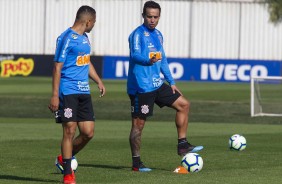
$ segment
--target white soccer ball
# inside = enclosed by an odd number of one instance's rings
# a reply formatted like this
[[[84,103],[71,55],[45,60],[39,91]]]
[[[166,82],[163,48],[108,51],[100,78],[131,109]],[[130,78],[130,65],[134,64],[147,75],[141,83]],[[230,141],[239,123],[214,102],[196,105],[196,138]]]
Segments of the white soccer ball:
[[[76,157],[74,156],[73,155],[71,163],[71,167],[74,172],[76,172],[78,167],[78,163]]]
[[[181,163],[183,167],[185,167],[188,171],[188,172],[192,173],[194,172],[198,172],[202,169],[203,165],[203,160],[201,156],[199,154],[195,153],[187,153],[182,159]]]
[[[233,150],[241,151],[245,149],[247,144],[246,145],[246,140],[244,136],[237,134],[232,135],[229,139],[229,147],[232,151]]]
[[[71,163],[71,167],[74,172],[76,172],[78,167],[78,163],[76,157],[74,156],[73,155]],[[59,163],[57,158],[56,157],[55,164],[57,170],[57,174],[58,173],[64,174],[64,170],[62,165]]]

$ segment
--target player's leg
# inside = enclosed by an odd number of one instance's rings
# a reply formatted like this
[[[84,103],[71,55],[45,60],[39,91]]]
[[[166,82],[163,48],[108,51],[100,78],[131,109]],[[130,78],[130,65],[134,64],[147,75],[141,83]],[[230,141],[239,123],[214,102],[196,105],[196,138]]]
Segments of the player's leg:
[[[62,124],[63,130],[63,136],[61,144],[62,154],[63,158],[72,158],[73,140],[73,139],[75,135],[77,124],[76,122],[67,122]]]
[[[188,116],[190,108],[190,105],[189,101],[182,96],[181,96],[175,100],[171,106],[172,108],[176,109],[176,113],[175,122],[177,129],[178,136],[178,140],[177,151],[178,155],[182,156],[189,152],[197,152],[203,149],[203,146],[195,146],[189,143],[186,138],[187,137],[188,121]]]
[[[186,138],[187,131],[188,125],[188,115],[190,107],[190,103],[182,96],[181,96],[170,106],[175,109],[176,109],[175,123],[177,128],[178,138],[179,139]]]
[[[144,127],[146,119],[144,118],[132,118],[132,125],[129,138],[130,145],[131,149],[132,157],[132,170],[134,171],[147,172],[151,171],[151,169],[145,166],[143,162],[141,160],[140,155],[141,139],[142,131]]]
[[[156,99],[156,103],[161,107],[166,106],[173,108],[176,110],[175,122],[177,130],[178,136],[178,144],[177,148],[178,152],[179,155],[183,155],[189,152],[195,152],[199,151],[204,148],[201,146],[194,146],[189,143],[188,142],[186,138],[187,134],[188,122],[188,115],[190,107],[190,104],[188,100],[187,100],[178,92],[173,93],[171,87],[166,84],[163,84],[158,90],[158,94],[159,94]]]
[[[72,153],[73,143],[73,139],[75,135],[77,124],[76,122],[68,122],[62,124],[63,130],[63,136],[61,144],[61,149],[63,161],[64,177],[64,183],[73,182],[75,182],[75,177],[71,167]]]
[[[75,181],[75,176],[73,170],[72,172],[71,164],[72,156],[73,142],[73,138],[74,138],[77,126],[77,111],[78,99],[78,95],[63,95],[60,99],[61,107],[60,105],[61,118],[63,130],[63,136],[61,146],[61,150],[63,163],[64,183],[74,183]]]
[[[129,139],[131,149],[132,157],[132,169],[133,171],[137,171],[146,172],[151,171],[151,169],[146,167],[141,160],[140,156],[141,142],[141,138],[143,129],[145,125],[146,119],[146,117],[151,116],[153,113],[154,97],[154,93],[145,93],[147,94],[143,94],[131,95],[129,96],[131,101],[131,108],[132,124]]]
[[[141,139],[142,131],[144,127],[145,123],[145,119],[136,118],[132,118],[132,125],[130,133],[129,139],[131,150],[132,156],[140,156],[140,151]]]
[[[85,147],[86,144],[93,138],[94,134],[94,121],[83,121],[78,123],[78,127],[80,132],[78,136],[73,140],[73,150],[72,154],[73,156]]]
[[[91,96],[89,94],[85,94],[83,95],[79,95],[79,101],[77,115],[78,125],[79,131],[79,135],[74,139],[73,144],[73,156],[78,153],[81,149],[83,149],[88,142],[93,138],[94,134],[94,112],[92,104]]]

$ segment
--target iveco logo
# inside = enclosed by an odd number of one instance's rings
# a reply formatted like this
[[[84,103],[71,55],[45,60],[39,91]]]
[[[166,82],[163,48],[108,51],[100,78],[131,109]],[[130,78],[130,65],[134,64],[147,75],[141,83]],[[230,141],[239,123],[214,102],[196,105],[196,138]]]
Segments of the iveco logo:
[[[176,62],[172,62],[168,64],[171,74],[174,79],[179,79],[183,77],[184,73],[184,66],[180,63]],[[118,61],[116,62],[115,77],[123,77],[128,76],[129,62],[130,61]],[[163,78],[163,77],[162,73],[160,76]]]
[[[238,80],[243,81],[250,81],[251,76],[255,77],[260,76],[268,76],[268,70],[265,66],[261,65],[256,65],[252,66],[247,64],[242,65],[232,64],[221,64],[217,65],[215,64],[202,64],[201,67],[201,80],[213,80],[215,81],[223,79],[227,81],[234,81]]]

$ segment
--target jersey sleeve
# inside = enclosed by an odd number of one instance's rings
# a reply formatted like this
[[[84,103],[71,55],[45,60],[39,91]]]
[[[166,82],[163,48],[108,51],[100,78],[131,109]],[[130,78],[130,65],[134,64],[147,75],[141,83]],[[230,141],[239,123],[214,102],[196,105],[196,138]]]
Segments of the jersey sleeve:
[[[130,35],[129,39],[130,55],[132,61],[138,64],[143,65],[151,65],[150,60],[149,58],[145,57],[142,53],[142,34],[140,32],[136,31],[135,31]]]
[[[168,64],[167,59],[165,55],[165,53],[163,50],[162,55],[161,68],[161,72],[164,76],[165,80],[170,84],[168,85],[175,85],[175,82],[171,74]]]
[[[66,58],[66,57],[68,54],[70,50],[70,45],[69,47],[70,42],[70,38],[69,38],[65,36],[65,37],[61,38],[63,37],[58,37],[57,40],[55,55],[54,60],[56,62],[65,62]]]

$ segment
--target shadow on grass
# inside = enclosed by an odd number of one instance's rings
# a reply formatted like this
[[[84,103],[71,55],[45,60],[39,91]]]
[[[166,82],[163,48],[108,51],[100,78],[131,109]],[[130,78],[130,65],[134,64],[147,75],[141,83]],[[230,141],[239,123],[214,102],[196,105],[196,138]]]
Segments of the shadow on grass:
[[[11,180],[22,181],[37,182],[53,183],[58,183],[58,181],[57,180],[43,179],[37,178],[25,177],[10,175],[0,175],[0,180]]]
[[[131,169],[131,167],[125,166],[120,166],[108,165],[94,164],[79,164],[80,167],[93,167],[98,168],[113,169],[119,170],[122,169]]]
[[[116,166],[110,165],[94,164],[81,164],[78,166],[83,167],[90,167],[99,168],[108,169],[112,169],[117,170],[126,169],[130,171],[131,171],[132,168],[127,166]],[[155,168],[149,167],[154,170],[170,171],[171,171],[171,170],[160,168]]]

